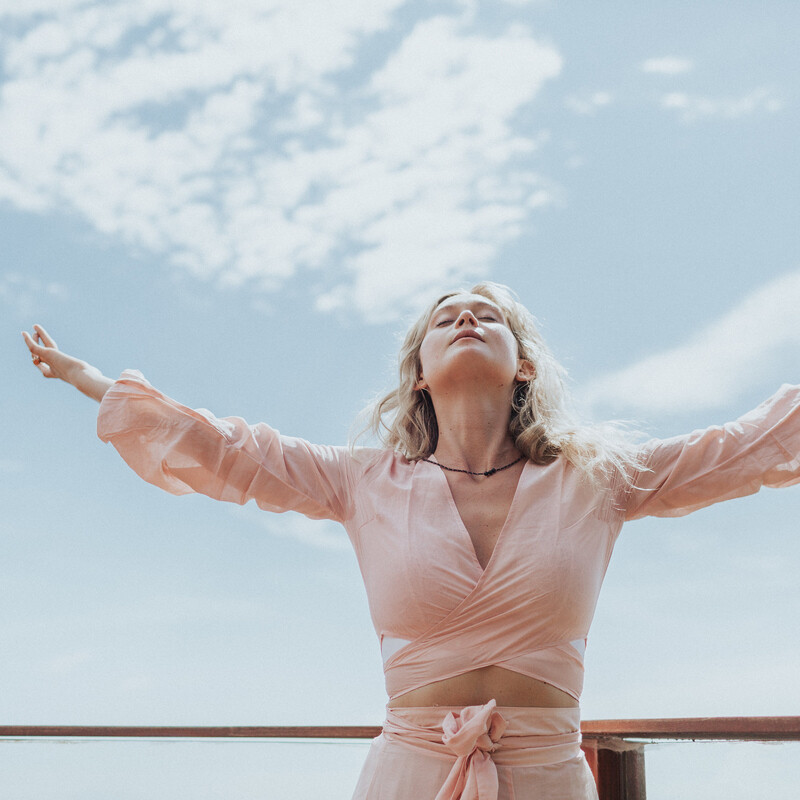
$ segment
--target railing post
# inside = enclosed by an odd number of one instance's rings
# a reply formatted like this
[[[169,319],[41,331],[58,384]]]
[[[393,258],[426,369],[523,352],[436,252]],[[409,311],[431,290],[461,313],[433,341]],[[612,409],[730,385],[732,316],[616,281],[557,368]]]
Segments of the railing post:
[[[615,748],[614,744],[622,744],[619,740],[603,741],[584,741],[583,749],[597,785],[599,800],[646,800],[645,764],[644,759],[644,745],[633,745],[626,743],[621,747]]]

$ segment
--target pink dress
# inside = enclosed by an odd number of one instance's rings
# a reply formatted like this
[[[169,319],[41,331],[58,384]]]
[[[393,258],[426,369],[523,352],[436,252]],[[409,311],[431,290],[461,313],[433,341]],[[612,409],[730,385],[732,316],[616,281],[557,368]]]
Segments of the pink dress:
[[[545,465],[525,464],[509,512],[486,569],[481,567],[441,469],[424,461],[411,462],[391,450],[320,446],[280,434],[265,424],[249,425],[239,417],[217,418],[207,411],[189,409],[157,391],[136,371],[126,371],[104,397],[98,417],[98,436],[112,443],[129,465],[146,480],[174,494],[194,492],[241,504],[251,499],[268,511],[296,510],[309,517],[334,519],[344,526],[356,552],[375,629],[381,643],[389,700],[413,689],[484,666],[495,665],[544,681],[579,699],[583,683],[583,651],[601,586],[622,522],[647,515],[678,516],[718,501],[800,481],[800,387],[784,386],[765,403],[733,423],[643,445],[647,468],[633,476],[633,489],[621,476],[597,490],[564,458]],[[371,751],[355,797],[376,798],[592,797],[580,751],[578,709],[541,710],[483,708],[389,711],[384,732]],[[472,730],[481,725],[466,755],[449,746],[447,726]],[[562,776],[563,793],[532,793],[566,762],[572,783]],[[560,760],[543,763],[533,743],[554,736],[564,739],[544,746]],[[406,760],[413,757],[421,785],[410,789]],[[491,774],[490,789],[481,789],[475,776]],[[490,735],[492,726],[506,730],[495,742]],[[510,742],[527,738],[526,746],[512,747]]]

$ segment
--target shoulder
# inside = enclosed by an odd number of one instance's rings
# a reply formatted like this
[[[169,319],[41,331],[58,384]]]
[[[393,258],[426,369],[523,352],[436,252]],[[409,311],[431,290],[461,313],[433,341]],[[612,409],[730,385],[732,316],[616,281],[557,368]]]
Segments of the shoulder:
[[[358,482],[364,485],[373,484],[381,486],[383,492],[390,484],[393,489],[399,491],[410,488],[412,479],[415,479],[416,471],[419,461],[409,459],[397,451],[389,448],[380,448],[361,447],[357,448],[348,448],[351,468]]]

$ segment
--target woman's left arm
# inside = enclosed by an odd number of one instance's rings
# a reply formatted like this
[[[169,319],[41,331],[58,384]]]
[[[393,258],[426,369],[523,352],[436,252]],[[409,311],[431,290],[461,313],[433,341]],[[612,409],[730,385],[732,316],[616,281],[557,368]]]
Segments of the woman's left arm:
[[[786,384],[760,406],[733,422],[665,440],[654,440],[644,445],[642,454],[645,467],[637,473],[623,503],[627,520],[648,516],[679,516],[720,501],[755,493],[763,486],[778,488],[800,482],[800,387]]]

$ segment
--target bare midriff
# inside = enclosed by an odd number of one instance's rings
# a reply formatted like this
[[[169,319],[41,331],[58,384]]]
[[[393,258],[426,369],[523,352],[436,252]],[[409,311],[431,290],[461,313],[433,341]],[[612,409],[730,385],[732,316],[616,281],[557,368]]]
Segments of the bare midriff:
[[[554,708],[575,707],[579,704],[571,695],[545,682],[496,666],[488,666],[423,686],[396,697],[387,704],[391,708],[482,705],[492,699],[496,700],[498,706],[513,707],[543,707]]]

